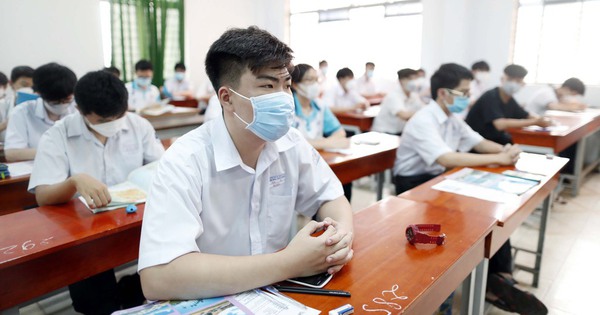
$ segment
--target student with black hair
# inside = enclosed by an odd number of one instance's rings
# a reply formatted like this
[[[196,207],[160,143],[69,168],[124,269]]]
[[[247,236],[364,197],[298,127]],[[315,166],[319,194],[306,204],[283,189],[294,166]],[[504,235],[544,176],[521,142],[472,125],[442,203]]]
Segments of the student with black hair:
[[[106,206],[112,200],[107,187],[125,182],[129,173],[145,164],[158,160],[164,152],[163,146],[157,139],[153,128],[148,121],[137,115],[127,112],[127,91],[123,83],[113,75],[102,70],[88,73],[79,80],[74,91],[78,110],[57,123],[42,136],[29,183],[29,191],[35,194],[39,206],[65,203],[77,195],[82,195],[91,208]],[[124,278],[118,286],[112,269],[69,286],[74,308],[78,312],[86,314],[108,314],[123,307],[127,308],[144,303],[138,276]]]
[[[365,65],[365,73],[361,77],[357,79],[357,89],[360,95],[366,98],[375,97],[381,97],[386,94],[380,92],[377,87],[373,78],[375,70],[375,64],[372,62],[367,62]]]
[[[400,135],[407,121],[419,110],[425,105],[418,94],[419,87],[417,80],[418,79],[417,72],[412,69],[406,68],[397,71],[399,85],[393,90],[385,96],[380,106],[380,110],[373,123],[372,130],[391,134]]]
[[[535,125],[543,127],[551,125],[551,121],[543,117],[530,114],[519,105],[512,96],[516,93],[524,86],[524,78],[527,74],[527,70],[523,66],[512,64],[505,67],[501,82],[501,86],[488,91],[481,96],[468,113],[466,120],[470,127],[487,139],[503,145],[512,143],[512,139],[510,135],[506,130],[510,128],[520,128]]]
[[[294,277],[337,272],[352,258],[352,212],[338,179],[319,154],[292,125],[293,121],[294,103],[291,91],[291,49],[271,34],[254,26],[246,29],[231,28],[212,44],[206,56],[206,71],[218,95],[223,114],[180,138],[171,146],[159,163],[145,208],[138,266],[145,295],[149,299],[192,299],[232,294]],[[320,222],[311,221],[290,240],[292,221],[297,212],[309,217],[316,214]],[[312,232],[325,229],[321,236],[313,237]]]
[[[536,91],[524,108],[533,113],[539,115],[544,115],[546,110],[579,111],[586,110],[587,106],[583,99],[585,92],[585,86],[583,82],[577,78],[568,78],[560,87],[555,89],[550,86],[541,87],[538,91]]]
[[[342,68],[337,72],[336,77],[339,83],[324,94],[323,103],[328,106],[333,113],[338,113],[352,111],[359,111],[367,109],[370,105],[366,99],[358,93],[356,81],[354,78],[354,74],[350,68]]]
[[[4,95],[0,97],[0,141],[4,141],[5,139],[9,116],[13,109],[16,103],[18,93],[25,93],[29,95],[33,94],[31,87],[33,84],[32,80],[34,69],[28,66],[18,66],[11,69],[10,79],[7,84],[4,85]]]
[[[471,67],[471,71],[475,80],[471,80],[470,91],[470,108],[478,100],[481,95],[493,87],[491,84],[490,75],[490,67],[488,63],[482,60],[474,63]],[[463,118],[466,117],[467,112],[466,110]]]
[[[103,70],[113,75],[118,78],[120,78],[121,74],[120,70],[117,67],[113,66],[109,66],[111,67],[105,67]]]
[[[134,111],[139,111],[145,108],[160,103],[160,93],[158,88],[152,84],[153,72],[153,66],[150,61],[142,59],[135,64],[135,79],[131,82],[129,82],[125,85],[129,95],[129,110]]]
[[[0,72],[0,142],[3,142],[5,137],[5,132],[7,125],[8,116],[9,110],[9,106],[10,104],[7,98],[7,92],[9,81],[7,77],[4,73]]]
[[[54,63],[49,63],[36,69],[33,74],[33,90],[39,94],[40,98],[20,104],[13,109],[8,124],[5,142],[5,152],[7,161],[12,162],[16,161],[31,160],[35,157],[36,151],[41,137],[44,132],[55,124],[53,123],[76,111],[73,96],[73,92],[77,79],[75,73],[67,67]]]
[[[461,119],[455,116],[467,107],[470,82],[473,78],[472,73],[466,68],[457,64],[449,63],[441,66],[431,78],[431,89],[433,102],[415,114],[407,123],[404,129],[401,143],[397,151],[394,169],[394,182],[397,194],[411,189],[441,174],[447,169],[458,167],[468,167],[490,165],[515,165],[521,152],[517,145],[508,145],[504,146],[486,139],[473,130]],[[525,313],[535,310],[543,314],[544,305],[532,295],[515,287],[512,277],[512,259],[510,243],[508,240],[490,260],[488,278],[488,300],[502,309]],[[473,150],[479,153],[468,153]]]
[[[194,94],[192,85],[190,81],[186,78],[186,66],[181,62],[176,64],[174,69],[175,71],[174,77],[165,81],[164,85],[161,90],[165,96],[174,100],[179,100],[192,99]]]
[[[319,89],[319,98],[321,98],[325,92],[327,92],[331,87],[331,83],[327,76],[329,69],[328,62],[325,60],[321,60],[319,63],[318,77]]]

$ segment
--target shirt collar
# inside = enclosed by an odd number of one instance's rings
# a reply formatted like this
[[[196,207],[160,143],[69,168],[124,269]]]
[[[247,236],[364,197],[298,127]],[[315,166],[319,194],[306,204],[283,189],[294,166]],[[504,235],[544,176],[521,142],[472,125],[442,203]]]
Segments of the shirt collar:
[[[44,106],[44,101],[41,97],[36,100],[35,111],[35,116],[43,120],[49,121],[50,120],[48,116],[47,112]]]
[[[66,121],[65,122],[67,130],[67,137],[81,136],[82,134],[86,139],[90,139],[94,135],[88,128],[85,122],[84,117],[78,110],[73,116],[73,118]],[[121,129],[121,130],[128,131],[130,128],[128,123],[123,123]],[[127,115],[130,115],[130,113],[125,113],[125,119],[127,122]]]
[[[432,108],[432,112],[436,120],[440,125],[445,123],[449,118],[449,116],[445,113],[437,102],[433,100],[431,100],[430,104],[427,106]]]

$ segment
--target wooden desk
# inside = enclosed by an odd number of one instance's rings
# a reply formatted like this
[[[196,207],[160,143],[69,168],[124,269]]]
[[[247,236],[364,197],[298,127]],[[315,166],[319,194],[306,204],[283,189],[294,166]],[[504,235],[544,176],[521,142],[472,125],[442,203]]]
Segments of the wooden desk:
[[[384,171],[393,167],[397,149],[400,143],[400,137],[382,133],[372,132],[356,135],[351,138],[351,146],[349,150],[352,154],[346,154],[323,151],[318,151],[344,185],[353,181],[362,177],[384,172]],[[383,181],[383,173],[378,177],[377,200],[382,199]],[[376,140],[380,142],[376,145],[364,144],[357,144],[362,140]]]
[[[175,106],[182,107],[197,108],[198,106],[198,100],[194,99],[188,99],[184,100],[171,100],[169,104],[171,104]]]
[[[380,106],[372,106],[365,111],[361,112],[350,112],[336,113],[335,115],[338,119],[342,125],[352,126],[357,127],[359,131],[364,132],[370,131],[374,119],[380,111]]]
[[[176,114],[168,113],[164,115],[156,116],[143,116],[148,119],[156,131],[156,134],[159,139],[164,139],[182,136],[186,133],[200,126],[204,121],[204,116],[199,115],[197,111],[192,114]]]
[[[0,181],[0,215],[4,215],[10,213],[20,211],[25,208],[37,205],[35,195],[30,193],[27,190],[30,175],[24,175],[22,176],[10,177]]]
[[[561,111],[547,111],[546,116],[550,117],[559,125],[568,127],[564,130],[550,131],[531,131],[521,128],[512,128],[507,131],[512,135],[513,142],[522,146],[523,150],[529,152],[547,154],[557,154],[563,151],[570,146],[577,143],[577,151],[575,155],[574,168],[574,175],[563,174],[563,177],[570,179],[573,183],[571,185],[573,196],[577,196],[583,177],[599,165],[600,161],[600,157],[588,165],[584,165],[584,159],[586,151],[585,144],[587,138],[597,133],[600,129],[600,110],[592,109],[585,112],[577,113],[573,113]],[[589,150],[599,150],[595,146]]]
[[[77,201],[72,201],[67,204],[56,206],[47,206],[2,216],[0,223],[0,284],[0,310],[11,308],[32,299],[101,272],[137,259],[144,205],[138,205],[138,211],[133,214],[126,214],[123,208],[94,215],[84,205]]]
[[[374,96],[372,97],[368,97],[367,99],[369,102],[371,106],[380,105],[382,102],[384,98],[384,96]]]
[[[484,258],[485,240],[490,234],[495,223],[494,219],[484,215],[472,215],[459,210],[448,209],[394,197],[389,197],[355,214],[354,219],[354,227],[355,237],[353,247],[355,252],[353,260],[332,279],[326,288],[346,290],[352,293],[351,298],[297,294],[287,293],[293,298],[311,307],[322,310],[324,315],[330,310],[347,303],[354,306],[356,314],[367,314],[366,310],[383,309],[395,314],[432,314],[440,305],[461,283]],[[419,250],[408,243],[405,237],[405,226],[415,223],[438,223],[442,225],[442,232],[448,236],[446,244],[430,250]],[[408,297],[404,300],[392,300],[395,295]],[[384,310],[376,314],[385,314]]]
[[[516,229],[535,209],[539,205],[543,202],[542,216],[538,238],[538,244],[535,267],[530,269],[520,265],[521,269],[534,273],[533,285],[537,286],[539,278],[547,217],[551,201],[552,191],[558,184],[557,175],[561,168],[567,163],[568,159],[557,157],[549,159],[542,155],[523,153],[516,167],[523,170],[547,175],[541,183],[520,196],[516,203],[498,203],[475,198],[432,189],[431,187],[445,179],[445,175],[459,170],[459,168],[437,177],[417,187],[399,195],[399,197],[407,199],[458,210],[470,215],[484,214],[497,220],[497,225],[493,231],[491,241],[486,248],[486,258],[491,258]],[[476,167],[476,169],[497,173],[510,169],[515,169],[515,167],[499,167],[495,168],[485,167]]]

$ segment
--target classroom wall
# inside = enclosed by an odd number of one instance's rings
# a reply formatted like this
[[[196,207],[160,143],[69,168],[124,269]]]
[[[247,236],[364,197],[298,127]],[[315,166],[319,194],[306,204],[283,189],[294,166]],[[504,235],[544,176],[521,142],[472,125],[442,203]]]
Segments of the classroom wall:
[[[288,43],[289,15],[289,0],[260,0],[250,1],[228,0],[185,0],[186,52],[186,60],[191,80],[198,86],[208,81],[204,69],[204,62],[206,54],[210,46],[223,32],[232,27],[247,27],[251,25],[256,25],[267,30],[282,40]]]
[[[103,57],[101,37],[99,6],[99,0],[1,0],[0,5],[0,70],[9,76],[11,69],[16,65],[29,65],[35,67],[53,61],[67,65],[79,76],[91,70],[100,69],[103,65]]]

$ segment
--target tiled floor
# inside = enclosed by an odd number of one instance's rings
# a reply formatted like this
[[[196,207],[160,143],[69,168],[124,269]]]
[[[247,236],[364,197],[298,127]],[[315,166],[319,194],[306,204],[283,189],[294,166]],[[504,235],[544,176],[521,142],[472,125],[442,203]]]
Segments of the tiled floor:
[[[587,177],[578,197],[572,198],[567,192],[562,195],[566,202],[565,204],[555,203],[550,215],[546,236],[541,275],[539,288],[535,288],[525,285],[520,287],[533,293],[547,305],[551,315],[577,315],[598,314],[596,303],[600,291],[595,285],[600,279],[600,222],[600,174],[596,173]],[[21,309],[21,314],[33,315],[50,314],[70,315],[77,314],[70,306],[70,301],[66,292],[58,296],[33,304]],[[537,228],[540,217],[534,214],[511,236],[513,246],[535,249],[537,240]],[[372,183],[368,178],[355,182],[352,201],[352,210],[357,211],[370,205],[376,201]],[[531,283],[531,274],[521,271],[516,271],[514,277],[523,284]],[[531,265],[534,257],[528,254],[520,253],[516,258],[518,263]],[[511,314],[492,307],[487,310],[487,315]],[[384,191],[384,197],[393,193],[393,187],[389,184]]]

